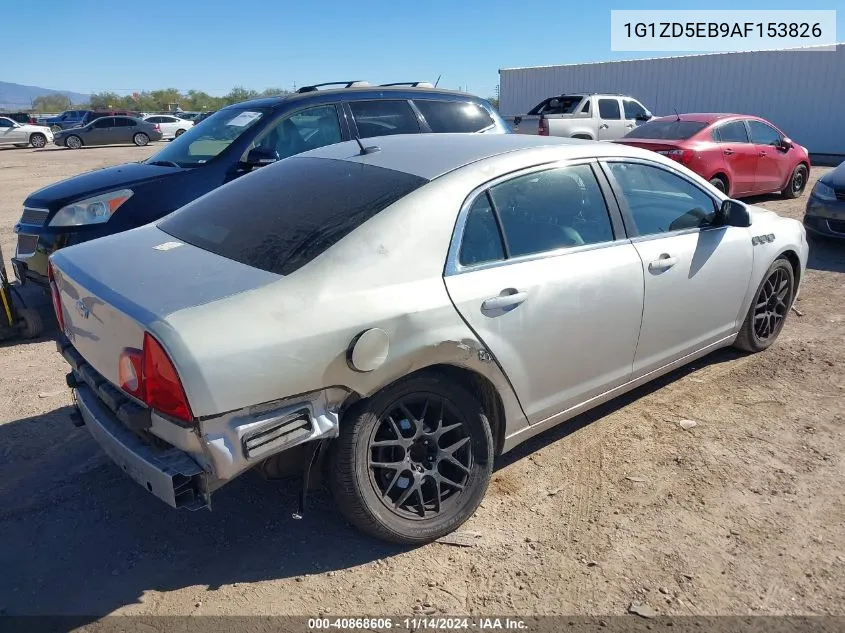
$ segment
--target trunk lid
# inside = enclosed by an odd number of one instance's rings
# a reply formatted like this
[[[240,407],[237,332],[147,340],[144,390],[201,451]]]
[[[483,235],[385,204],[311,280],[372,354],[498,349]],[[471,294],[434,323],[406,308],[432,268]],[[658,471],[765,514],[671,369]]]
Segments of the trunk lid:
[[[65,334],[80,354],[106,379],[117,386],[119,357],[124,348],[142,348],[144,332],[153,330],[168,315],[179,310],[207,303],[256,288],[278,280],[280,276],[247,266],[177,240],[152,225],[147,226],[62,249],[51,257],[55,281],[61,300]]]

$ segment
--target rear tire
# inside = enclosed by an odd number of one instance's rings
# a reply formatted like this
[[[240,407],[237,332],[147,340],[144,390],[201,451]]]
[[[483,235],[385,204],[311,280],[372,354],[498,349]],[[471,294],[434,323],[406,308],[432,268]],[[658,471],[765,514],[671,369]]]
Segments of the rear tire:
[[[339,438],[332,444],[330,487],[338,508],[353,525],[370,536],[394,543],[418,545],[432,541],[456,529],[474,513],[486,492],[493,468],[493,442],[489,423],[481,405],[475,397],[460,385],[434,374],[424,374],[396,382],[368,399],[356,403],[341,420]]]
[[[789,199],[794,199],[800,197],[806,187],[809,173],[807,168],[804,164],[800,164],[794,170],[786,186],[781,192],[782,197]]]
[[[141,147],[145,146],[149,144],[150,140],[149,136],[144,133],[138,132],[133,137],[133,143],[137,146]]]
[[[81,138],[75,135],[70,135],[65,140],[65,146],[70,149],[79,149],[83,146],[83,142]]]
[[[178,129],[175,134],[174,138],[177,138],[185,132],[187,130],[182,129]]]
[[[768,348],[778,337],[794,300],[795,290],[794,272],[789,261],[782,257],[775,260],[767,271],[753,299],[734,346],[745,351],[755,353]]]
[[[47,139],[45,135],[40,133],[34,133],[30,136],[29,143],[32,147],[37,149],[44,148],[47,143]]]
[[[728,183],[723,177],[719,176],[715,176],[709,180],[710,184],[716,188],[721,192],[726,195],[728,195]]]
[[[35,310],[31,308],[21,308],[17,310],[18,314],[24,322],[24,326],[21,331],[21,337],[28,339],[35,338],[41,335],[43,331],[43,323],[40,314]]]

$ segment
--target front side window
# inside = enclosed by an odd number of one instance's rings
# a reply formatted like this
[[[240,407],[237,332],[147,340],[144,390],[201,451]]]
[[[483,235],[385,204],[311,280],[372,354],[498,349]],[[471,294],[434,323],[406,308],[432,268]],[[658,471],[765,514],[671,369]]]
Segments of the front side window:
[[[136,122],[133,119],[125,117],[117,117],[114,119],[115,123],[115,127],[132,127],[136,126]]]
[[[779,132],[772,127],[759,121],[749,120],[748,123],[750,130],[752,142],[757,145],[780,146],[782,141]]]
[[[98,128],[98,129],[114,127],[114,117],[102,117],[102,118],[95,120],[92,125],[93,128]]]
[[[229,259],[272,273],[288,276],[309,263],[355,229],[395,202],[427,183],[426,179],[403,172],[350,161],[293,157],[249,174],[217,190],[214,195],[193,201],[160,221],[158,227],[177,239]]]
[[[148,117],[144,120],[146,121],[155,124],[159,124],[163,122],[163,117],[160,117],[154,116],[152,117]]]
[[[266,108],[255,108],[246,106],[242,108],[228,108],[217,111],[204,120],[202,126],[193,126],[169,143],[160,151],[147,160],[148,164],[158,161],[177,164],[182,167],[197,167],[214,159],[245,134],[250,134],[255,126],[263,123],[270,110]]]
[[[744,121],[731,121],[720,126],[713,132],[718,135],[716,141],[723,143],[748,143],[750,142]]]
[[[624,99],[623,101],[625,118],[629,120],[643,119],[647,117],[648,113],[642,105],[631,99]]]
[[[9,128],[13,127],[13,123],[14,122],[9,119],[5,118],[0,118],[0,128]]]
[[[349,103],[359,133],[362,138],[399,134],[416,134],[420,132],[419,121],[407,101],[397,100],[379,100],[377,101],[358,101]]]
[[[336,105],[322,105],[299,111],[283,118],[260,137],[252,146],[259,146],[278,153],[280,160],[309,150],[340,142],[342,137]]]
[[[603,99],[599,99],[599,114],[601,119],[610,120],[617,120],[621,118],[620,108],[618,99],[605,98]]]
[[[593,171],[588,164],[546,170],[519,176],[494,186],[489,191],[490,206],[497,216],[504,235],[505,255],[510,258],[552,251],[563,248],[612,241],[614,237],[607,206]],[[483,223],[485,232],[492,233],[492,224],[484,218],[486,211],[480,198],[473,207],[473,213],[482,205],[479,218],[471,228],[468,219],[467,230],[472,229],[474,237],[481,235],[482,229],[477,226]],[[486,257],[496,256],[496,239],[492,236],[485,252]],[[472,252],[482,251],[480,246],[475,246]],[[475,237],[474,242],[481,242],[481,237]]]
[[[414,100],[415,104],[422,114],[433,133],[471,133],[478,132],[493,125],[493,120],[488,112],[483,108],[475,103],[467,102],[427,100]]]
[[[706,227],[712,223],[716,210],[716,203],[709,195],[689,181],[665,169],[640,163],[612,162],[607,165],[616,182],[616,188],[625,202],[640,235],[650,235],[686,229]]]

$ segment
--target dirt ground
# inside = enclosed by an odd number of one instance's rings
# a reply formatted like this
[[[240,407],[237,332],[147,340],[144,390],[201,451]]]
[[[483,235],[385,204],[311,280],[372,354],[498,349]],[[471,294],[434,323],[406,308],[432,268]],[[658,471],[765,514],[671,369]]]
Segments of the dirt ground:
[[[267,482],[250,473],[216,494],[213,512],[177,513],[147,494],[110,463],[85,430],[72,427],[64,366],[49,335],[39,340],[0,345],[0,614],[371,614],[624,614],[632,601],[647,603],[662,614],[845,614],[845,245],[813,242],[809,269],[797,306],[804,316],[791,313],[779,341],[769,351],[750,357],[724,350],[548,433],[500,459],[485,502],[464,529],[477,535],[470,548],[436,544],[414,549],[391,547],[363,537],[342,521],[326,492],[315,494],[303,520],[292,520],[298,486]],[[0,150],[0,243],[7,261],[14,251],[13,229],[26,195],[37,188],[88,169],[146,157],[156,148],[123,147],[80,150]],[[806,200],[786,201],[773,196],[754,202],[799,219]],[[685,418],[698,423],[686,431],[678,423]],[[813,182],[827,169],[813,168]]]

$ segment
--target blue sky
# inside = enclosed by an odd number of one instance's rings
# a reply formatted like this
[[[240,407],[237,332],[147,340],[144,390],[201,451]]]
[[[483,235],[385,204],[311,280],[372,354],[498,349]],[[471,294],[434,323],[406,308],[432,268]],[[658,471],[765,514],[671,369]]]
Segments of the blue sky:
[[[665,55],[660,54],[610,52],[610,9],[679,9],[677,2],[623,3],[609,1],[528,3],[513,0],[335,1],[287,2],[283,0],[157,0],[96,2],[92,0],[46,0],[20,13],[20,28],[6,28],[0,41],[0,58],[22,62],[3,65],[0,80],[85,93],[112,90],[120,93],[168,87],[202,90],[222,95],[235,85],[260,89],[336,80],[364,79],[373,82],[433,80],[442,74],[441,87],[465,89],[484,97],[494,94],[499,68],[573,63]],[[795,2],[750,0],[742,4],[712,0],[706,9],[795,9]],[[816,2],[807,9],[842,9],[841,0]],[[845,12],[837,14],[837,40],[845,41]],[[30,12],[46,19],[26,19]]]

